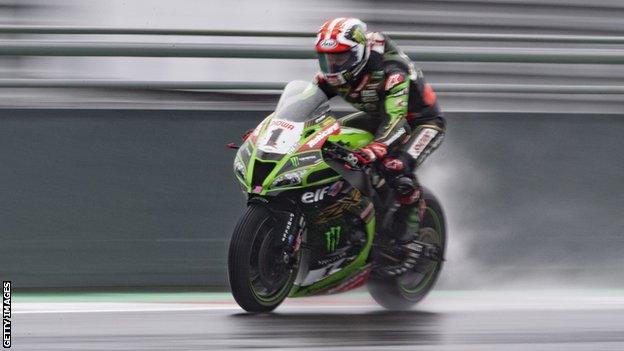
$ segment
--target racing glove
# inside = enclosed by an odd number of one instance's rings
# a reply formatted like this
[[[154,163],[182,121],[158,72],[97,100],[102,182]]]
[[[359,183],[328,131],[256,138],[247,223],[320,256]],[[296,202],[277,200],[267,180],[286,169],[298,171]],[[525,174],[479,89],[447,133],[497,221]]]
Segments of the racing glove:
[[[387,155],[388,148],[385,144],[378,142],[373,142],[365,146],[352,152],[353,157],[352,159],[360,165],[367,165],[372,163],[377,160],[381,159]]]

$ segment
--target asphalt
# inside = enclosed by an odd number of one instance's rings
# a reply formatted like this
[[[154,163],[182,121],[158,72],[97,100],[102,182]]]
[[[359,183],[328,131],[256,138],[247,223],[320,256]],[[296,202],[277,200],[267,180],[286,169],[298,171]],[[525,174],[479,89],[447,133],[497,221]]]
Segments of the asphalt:
[[[507,291],[502,292],[436,292],[415,310],[407,312],[388,312],[378,307],[363,293],[333,297],[291,300],[272,314],[252,315],[244,313],[225,295],[189,295],[178,298],[165,298],[157,296],[150,298],[91,298],[17,299],[14,307],[13,324],[13,350],[227,350],[233,349],[280,350],[309,349],[336,350],[553,350],[624,350],[624,295],[620,292],[542,292]]]

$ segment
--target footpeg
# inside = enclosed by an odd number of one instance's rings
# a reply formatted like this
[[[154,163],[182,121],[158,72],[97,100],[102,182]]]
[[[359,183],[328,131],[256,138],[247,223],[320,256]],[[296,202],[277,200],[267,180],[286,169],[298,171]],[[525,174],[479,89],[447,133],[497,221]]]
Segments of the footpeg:
[[[399,276],[409,271],[418,271],[417,268],[421,265],[419,260],[429,260],[437,262],[445,261],[441,256],[441,250],[435,245],[416,240],[412,240],[401,244],[394,244],[396,245],[388,254],[384,254],[385,258],[392,256],[393,261],[401,263],[378,268],[382,274],[393,277]],[[397,251],[400,250],[404,251],[397,255]],[[397,258],[399,255],[403,257],[401,259]]]

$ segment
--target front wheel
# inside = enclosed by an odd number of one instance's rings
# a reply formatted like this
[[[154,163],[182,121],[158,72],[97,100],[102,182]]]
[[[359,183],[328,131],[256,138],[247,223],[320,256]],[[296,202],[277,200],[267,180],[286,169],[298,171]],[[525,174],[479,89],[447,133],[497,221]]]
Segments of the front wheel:
[[[296,258],[282,243],[279,236],[284,230],[275,215],[263,204],[251,203],[237,225],[231,238],[228,257],[228,273],[230,286],[233,296],[239,305],[248,312],[259,313],[272,311],[286,298],[296,277]]]
[[[406,310],[412,307],[424,298],[433,288],[442,268],[442,262],[424,261],[417,267],[417,271],[410,271],[398,277],[389,277],[378,275],[371,275],[368,284],[368,290],[375,301],[384,307],[391,310]],[[420,229],[417,235],[419,240],[430,244],[434,244],[442,250],[442,257],[444,257],[446,244],[446,228],[444,214],[441,206],[437,199],[429,192],[425,191],[423,195],[426,207]]]

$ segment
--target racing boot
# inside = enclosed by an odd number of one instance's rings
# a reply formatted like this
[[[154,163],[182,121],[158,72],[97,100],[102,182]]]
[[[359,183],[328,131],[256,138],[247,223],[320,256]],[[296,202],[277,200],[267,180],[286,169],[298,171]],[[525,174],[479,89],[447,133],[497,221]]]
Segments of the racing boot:
[[[390,181],[390,185],[397,193],[397,202],[401,205],[394,215],[394,221],[388,242],[383,255],[388,263],[380,268],[381,273],[388,276],[395,276],[400,275],[415,267],[423,249],[422,245],[417,242],[418,232],[420,226],[419,203],[421,192],[413,176],[405,175],[397,175]]]

